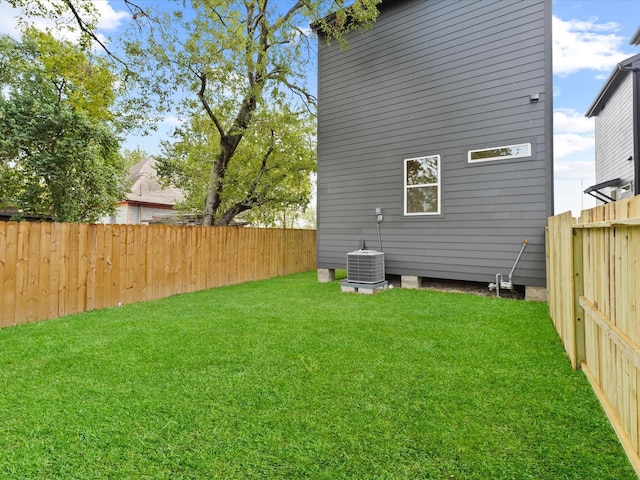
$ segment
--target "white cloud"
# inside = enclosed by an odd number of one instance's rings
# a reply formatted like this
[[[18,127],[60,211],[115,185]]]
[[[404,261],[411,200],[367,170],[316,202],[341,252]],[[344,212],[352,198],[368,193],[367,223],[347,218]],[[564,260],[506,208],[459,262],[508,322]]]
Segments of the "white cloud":
[[[58,24],[53,20],[49,18],[34,17],[30,19],[30,24],[41,30],[50,30],[58,39],[70,41],[77,41],[79,34],[75,18],[70,12],[66,12],[63,16],[59,18]],[[97,35],[104,43],[105,39],[101,32],[111,32],[116,30],[121,26],[123,22],[131,14],[124,10],[114,10],[108,1],[100,0],[94,0],[94,5],[96,9],[98,22],[97,27]],[[6,3],[0,1],[0,33],[17,37],[21,34],[18,25],[18,19],[22,14],[21,9],[15,9]],[[65,25],[71,28],[60,28],[56,25]],[[49,5],[53,9],[54,5]]]
[[[586,117],[582,114],[573,109],[565,108],[554,109],[554,130],[558,133],[572,133],[593,135],[594,129],[594,119]]]
[[[557,179],[569,179],[582,178],[586,176],[594,176],[594,165],[592,161],[580,160],[576,161],[567,161],[560,163],[556,163],[554,166],[554,173]]]
[[[563,20],[553,15],[553,68],[554,74],[563,77],[584,69],[608,72],[619,62],[631,55],[621,50],[625,42],[625,37],[615,34],[621,28],[616,22],[597,23],[597,17],[587,21],[575,20]]]
[[[583,152],[592,152],[595,148],[595,141],[593,136],[588,136],[570,133],[566,133],[562,134],[554,134],[554,159],[557,160],[562,159],[573,154]]]
[[[98,30],[105,31],[115,31],[122,25],[123,21],[130,17],[130,12],[123,10],[116,11],[108,2],[102,1],[94,1],[98,14],[99,21],[97,26]]]
[[[594,120],[586,117],[580,113],[572,109],[565,108],[554,110],[554,157],[556,161],[567,157],[573,154],[580,153],[592,157],[595,146],[594,133]],[[560,165],[557,161],[556,168]]]
[[[174,127],[181,126],[184,122],[184,120],[175,116],[171,115],[166,117],[160,122],[164,125],[168,127]]]

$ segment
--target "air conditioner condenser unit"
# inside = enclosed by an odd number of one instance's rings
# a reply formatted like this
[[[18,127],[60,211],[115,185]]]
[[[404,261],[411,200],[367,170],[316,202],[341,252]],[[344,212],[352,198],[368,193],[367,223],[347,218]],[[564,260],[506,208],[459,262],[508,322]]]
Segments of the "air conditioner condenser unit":
[[[352,283],[375,284],[385,281],[384,253],[378,251],[365,249],[347,253],[347,281]]]

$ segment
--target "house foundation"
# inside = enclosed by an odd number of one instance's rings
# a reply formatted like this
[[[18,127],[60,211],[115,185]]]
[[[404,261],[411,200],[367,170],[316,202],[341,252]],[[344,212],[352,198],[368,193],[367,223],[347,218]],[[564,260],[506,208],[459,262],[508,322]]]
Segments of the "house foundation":
[[[318,268],[317,270],[317,274],[318,282],[322,283],[326,283],[330,282],[335,281],[335,269],[328,269]]]
[[[545,287],[533,286],[525,286],[525,301],[534,301],[547,302],[547,290]]]
[[[409,276],[401,275],[401,287],[408,289],[418,289],[422,287],[422,281],[421,277],[415,276]]]
[[[344,293],[353,293],[366,294],[371,295],[382,291],[386,289],[388,285],[387,281],[380,282],[372,284],[355,283],[355,282],[344,281],[340,283],[341,287],[341,291]]]

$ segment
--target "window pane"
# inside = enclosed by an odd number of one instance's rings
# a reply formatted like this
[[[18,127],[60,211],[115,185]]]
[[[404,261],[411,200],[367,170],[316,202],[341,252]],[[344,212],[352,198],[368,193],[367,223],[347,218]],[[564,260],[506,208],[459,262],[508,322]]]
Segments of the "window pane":
[[[438,156],[427,157],[418,159],[406,160],[407,168],[407,175],[406,184],[409,185],[434,184],[438,183]]]
[[[430,186],[428,187],[419,187],[407,188],[407,213],[438,213],[438,186]]]
[[[489,160],[495,160],[503,158],[514,158],[531,156],[531,144],[520,144],[518,145],[513,145],[500,147],[469,151],[469,162]]]

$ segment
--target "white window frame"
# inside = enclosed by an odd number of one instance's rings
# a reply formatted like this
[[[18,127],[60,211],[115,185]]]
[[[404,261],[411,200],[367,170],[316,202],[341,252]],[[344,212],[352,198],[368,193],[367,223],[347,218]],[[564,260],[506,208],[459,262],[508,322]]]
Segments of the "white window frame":
[[[468,152],[468,163],[477,163],[491,161],[504,160],[518,158],[526,158],[532,156],[532,143],[523,143],[519,144],[508,145],[489,147],[480,149],[470,150]],[[472,159],[473,153],[494,150],[512,148],[521,148],[523,147],[527,150],[523,153],[517,153],[512,155],[498,156],[476,159]]]
[[[404,159],[403,163],[404,171],[404,178],[403,182],[404,186],[404,216],[426,216],[441,215],[441,182],[441,157],[438,153],[437,155],[428,155],[417,157]],[[431,183],[412,185],[407,185],[407,165],[409,161],[423,160],[429,158],[436,158],[437,164],[437,183]],[[433,187],[437,187],[437,211],[433,212],[408,212],[408,197],[407,193],[410,188],[425,187]]]

